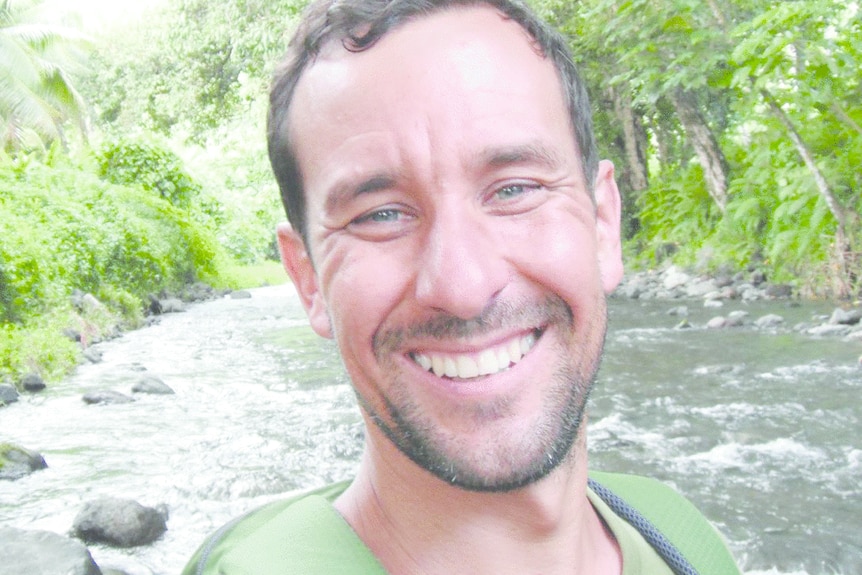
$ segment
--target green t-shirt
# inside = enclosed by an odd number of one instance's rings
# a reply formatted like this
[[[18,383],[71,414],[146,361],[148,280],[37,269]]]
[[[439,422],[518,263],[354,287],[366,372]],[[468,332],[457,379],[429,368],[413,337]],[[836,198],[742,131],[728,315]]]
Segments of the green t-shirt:
[[[290,574],[387,575],[382,565],[333,506],[332,502],[345,490],[350,482],[343,482],[263,506],[227,524],[204,543],[183,571],[183,575],[281,575]],[[706,549],[708,556],[718,554],[720,561],[706,560],[707,568],[700,567],[700,575],[739,575],[736,568],[720,537],[708,523],[687,501],[664,486],[657,488],[657,482],[633,476],[602,474],[603,479],[620,479],[623,486],[631,482],[648,494],[649,504],[660,509],[676,506],[667,502],[681,501],[685,509],[678,522],[674,516],[671,521],[684,527],[683,533],[698,533],[697,539],[682,548]],[[635,527],[614,512],[612,508],[593,491],[588,490],[588,499],[618,541],[623,557],[623,575],[674,575],[672,570]],[[702,525],[704,530],[688,530],[687,525]],[[668,524],[666,519],[657,525]]]
[[[587,497],[598,514],[605,522],[619,544],[623,560],[623,566],[622,575],[674,575],[672,571],[654,549],[634,527],[615,514],[605,502],[591,490],[588,490]]]

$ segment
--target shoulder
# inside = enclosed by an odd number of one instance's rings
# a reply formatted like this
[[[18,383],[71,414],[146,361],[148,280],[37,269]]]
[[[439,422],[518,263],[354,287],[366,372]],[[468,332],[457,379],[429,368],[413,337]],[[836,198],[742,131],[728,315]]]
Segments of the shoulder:
[[[248,574],[261,575],[296,572],[309,573],[377,573],[378,562],[331,504],[346,488],[349,482],[343,482],[267,504],[225,525],[205,541],[184,570],[183,575],[235,575]]]
[[[702,575],[737,575],[739,571],[723,537],[704,515],[686,498],[669,486],[654,479],[633,475],[591,471],[590,476],[590,487],[616,514],[636,528],[657,551],[668,550],[671,557],[682,557]]]

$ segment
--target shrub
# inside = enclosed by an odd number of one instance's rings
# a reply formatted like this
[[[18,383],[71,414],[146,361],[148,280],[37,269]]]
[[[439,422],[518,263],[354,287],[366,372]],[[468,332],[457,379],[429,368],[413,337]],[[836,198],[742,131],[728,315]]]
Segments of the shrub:
[[[165,146],[146,141],[116,140],[105,145],[97,155],[99,175],[111,183],[139,187],[156,193],[163,199],[178,207],[188,207],[190,203],[200,192],[200,187],[187,173],[180,158]]]

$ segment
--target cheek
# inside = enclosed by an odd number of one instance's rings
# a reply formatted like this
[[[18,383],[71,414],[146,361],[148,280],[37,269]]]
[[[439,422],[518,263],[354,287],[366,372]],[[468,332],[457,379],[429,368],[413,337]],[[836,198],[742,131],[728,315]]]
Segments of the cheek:
[[[509,247],[517,252],[520,272],[545,288],[563,298],[573,307],[577,307],[578,300],[597,290],[601,290],[601,279],[598,266],[597,249],[594,227],[580,220],[569,217],[554,217],[523,228]]]
[[[371,337],[401,298],[407,281],[405,264],[399,262],[397,252],[387,251],[380,243],[369,246],[335,249],[322,264],[320,270],[324,294],[336,332],[342,334],[345,345],[354,345],[360,342],[370,345]]]

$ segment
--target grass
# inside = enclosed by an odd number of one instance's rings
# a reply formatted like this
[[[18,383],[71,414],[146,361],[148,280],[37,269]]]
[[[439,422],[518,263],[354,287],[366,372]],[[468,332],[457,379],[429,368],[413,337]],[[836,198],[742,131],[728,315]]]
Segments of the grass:
[[[280,262],[269,260],[250,265],[242,264],[227,264],[222,266],[220,275],[225,287],[229,287],[233,289],[242,289],[281,284],[288,282],[288,277]]]

